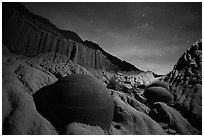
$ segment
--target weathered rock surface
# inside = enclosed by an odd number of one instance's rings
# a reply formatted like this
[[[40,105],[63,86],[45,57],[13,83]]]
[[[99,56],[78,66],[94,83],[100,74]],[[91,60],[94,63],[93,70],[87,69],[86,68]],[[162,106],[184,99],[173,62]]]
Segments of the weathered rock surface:
[[[158,102],[154,104],[153,109],[150,114],[150,116],[158,122],[164,122],[168,124],[168,127],[172,128],[178,133],[176,134],[181,134],[185,135],[190,134],[199,134],[199,131],[190,125],[188,121],[176,110],[170,107],[164,103],[162,102]]]
[[[22,5],[18,3],[3,3],[3,9],[2,7],[3,17],[3,43],[9,48],[11,52],[31,57],[36,56],[41,53],[50,52],[58,53],[65,56],[69,59],[78,64],[85,67],[85,68],[104,69],[108,71],[135,71],[142,72],[133,65],[121,60],[113,56],[106,52],[96,44],[89,41],[84,41],[75,33],[68,30],[61,30],[47,20],[39,16],[35,15],[31,13]]]
[[[164,77],[164,82],[155,82],[149,86],[149,84],[157,79],[152,72],[143,72],[132,65],[111,55],[106,52],[95,43],[88,41],[84,41],[75,33],[68,30],[60,30],[46,19],[31,13],[21,5],[17,3],[3,3],[2,10],[3,19],[2,26],[3,29],[2,64],[2,130],[3,134],[103,134],[119,135],[126,134],[201,134],[202,124],[202,42],[199,41],[183,54],[171,72]],[[49,117],[54,117],[54,121],[63,121],[57,124],[41,111],[37,111],[33,100],[32,95],[37,95],[36,91],[41,91],[45,89],[55,82],[59,79],[77,73],[89,75],[96,78],[93,83],[86,80],[84,85],[83,81],[72,82],[71,90],[72,96],[77,96],[77,99],[70,98],[66,100],[67,96],[66,91],[67,88],[63,88],[63,94],[58,94],[61,89],[57,90],[57,94],[48,93],[53,97],[49,100],[43,92],[40,96],[45,96],[41,101],[41,106],[44,105],[44,111],[51,112]],[[94,110],[100,106],[108,104],[113,104],[108,101],[104,101],[107,96],[103,95],[95,98],[96,93],[87,89],[94,88],[97,92],[103,90],[104,86],[110,86],[111,84],[111,88],[119,91],[108,90],[112,95],[109,99],[113,98],[114,104],[114,115],[109,115],[113,110],[107,111],[107,107],[102,111],[95,111],[92,115],[93,110],[83,105],[92,106]],[[164,102],[174,101],[172,108],[161,102],[151,106],[152,110],[148,107],[148,102],[145,106],[146,99],[144,96],[144,89],[154,88],[154,94],[147,97],[147,101],[154,97],[154,102],[163,101],[157,98],[168,98]],[[61,110],[67,109],[67,105],[60,105],[67,102],[69,109],[72,104],[77,104],[71,109],[74,110],[81,105],[83,106],[83,110],[90,110],[84,114],[80,111],[68,114]],[[80,121],[75,120],[65,124],[63,122],[67,119],[72,119],[76,117],[81,117]],[[99,124],[84,122],[84,120],[91,121],[97,121]],[[88,95],[84,97],[78,96],[78,93]],[[62,129],[58,127],[60,124],[64,125]],[[59,112],[61,115],[54,115]],[[82,85],[82,90],[78,87]],[[90,96],[92,99],[87,101]],[[80,122],[78,123],[69,123],[71,122]],[[57,132],[55,129],[61,129]],[[112,81],[113,77],[117,78]],[[79,92],[79,90],[87,92]]]
[[[64,56],[59,54],[51,53],[43,53],[45,54],[40,54],[36,57],[30,58],[28,62],[29,62],[38,67],[40,66],[42,70],[47,71],[51,73],[57,77],[59,79],[71,74],[78,74],[78,73],[82,74],[86,74],[91,75],[87,69],[75,63]]]
[[[22,84],[26,87],[28,92],[31,94],[35,93],[36,91],[45,86],[53,83],[58,80],[57,79],[54,75],[50,74],[52,73],[47,73],[43,72],[40,70],[33,67],[31,67],[24,62],[26,61],[20,60],[23,59],[24,58],[18,57],[12,56],[14,57],[7,57],[7,59],[3,61],[2,67],[3,71],[3,78],[6,79],[11,75],[15,75]],[[20,59],[17,58],[22,58]],[[3,58],[5,58],[4,56]]]
[[[112,90],[110,91],[114,94],[117,94],[123,102],[124,102],[128,105],[129,105],[138,111],[142,112],[143,113],[148,115],[148,114],[150,111],[150,109],[144,104],[140,102],[136,99],[133,97],[132,97],[128,94],[114,90]]]
[[[66,126],[65,130],[63,134],[70,135],[105,135],[105,132],[98,126],[92,126],[80,123],[78,123],[74,122],[76,123],[72,123]]]
[[[52,123],[59,131],[63,128],[68,124],[72,122],[78,122],[82,123],[96,126],[100,126],[101,128],[106,129],[110,126],[113,116],[114,107],[113,100],[108,90],[105,86],[100,83],[93,77],[89,75],[75,74],[76,75],[71,75],[58,80],[57,82],[41,89],[33,96],[38,111]],[[53,107],[46,107],[51,106]]]
[[[158,124],[147,115],[146,114],[135,109],[131,106],[125,103],[117,92],[112,92],[113,100],[114,98],[115,108],[114,118],[113,121],[112,126],[109,131],[110,134],[139,134],[150,134],[148,135],[157,134],[166,134],[166,132],[161,128],[159,124]]]
[[[170,83],[172,95],[173,93],[175,97],[175,108],[180,111],[183,116],[188,119],[191,124],[195,127],[201,130],[202,128],[202,85],[202,42],[201,40],[197,42],[191,47],[182,55],[173,69],[169,74],[167,74],[164,80],[165,81],[169,83]]]
[[[52,125],[36,111],[35,105],[33,101],[32,97],[27,91],[25,87],[19,80],[15,74],[4,72],[4,70],[3,69],[2,92],[2,130],[2,134],[15,134],[13,135],[21,134],[25,135],[26,134],[57,134],[57,133]]]
[[[109,81],[115,74],[108,73],[104,71],[93,71],[91,72],[79,65],[74,63],[63,56],[59,54],[48,53],[40,54],[36,57],[29,57],[11,54],[5,46],[3,57],[3,81],[7,81],[3,83],[3,134],[58,134],[49,122],[53,123],[48,119],[43,118],[35,109],[35,106],[29,106],[29,110],[25,106],[25,112],[24,116],[29,114],[28,119],[24,119],[24,117],[20,117],[21,113],[17,115],[21,118],[20,123],[17,119],[15,123],[7,122],[8,113],[12,105],[9,104],[10,99],[7,99],[7,89],[12,88],[12,96],[16,91],[13,89],[19,89],[17,83],[21,84],[22,89],[21,96],[18,100],[20,102],[24,102],[25,98],[29,98],[33,105],[32,97],[28,94],[34,94],[38,89],[42,90],[47,85],[51,84],[65,76],[78,73],[85,74],[96,77],[100,81],[104,78],[104,82],[108,84]],[[121,84],[134,89],[131,93],[125,93],[123,90],[119,91],[109,90],[112,94],[115,106],[113,121],[111,121],[111,126],[104,130],[100,127],[82,124],[83,123],[73,123],[65,126],[59,134],[111,134],[115,135],[128,134],[177,134],[200,134],[200,132],[194,128],[174,109],[164,105],[165,111],[167,114],[163,116],[167,120],[162,122],[156,120],[156,122],[148,116],[151,111],[143,102],[143,88],[134,88],[134,86],[125,76],[119,77]],[[200,114],[202,109],[200,104],[202,90],[200,83],[195,85],[189,85],[186,89],[195,91],[191,103],[192,113],[194,116],[189,121],[197,123],[195,118],[201,120]],[[28,122],[30,117],[36,119],[37,127],[33,126],[32,124],[23,124]],[[41,122],[41,126],[37,123],[42,120],[46,122]],[[49,109],[50,104],[44,106]],[[157,83],[155,86],[162,86]],[[32,116],[29,112],[35,113]],[[159,116],[164,113],[158,113]],[[74,101],[74,103],[82,101]],[[170,116],[172,119],[168,120]],[[183,123],[181,124],[174,124],[176,123]],[[14,83],[11,81],[17,81]],[[170,90],[172,89],[170,85]],[[178,119],[173,117],[178,117]],[[24,125],[29,125],[25,127]],[[162,116],[160,116],[161,120]]]

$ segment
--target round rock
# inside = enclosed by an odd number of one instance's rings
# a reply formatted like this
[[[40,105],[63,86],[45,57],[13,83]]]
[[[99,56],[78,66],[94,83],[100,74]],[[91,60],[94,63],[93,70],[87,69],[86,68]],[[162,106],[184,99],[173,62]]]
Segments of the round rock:
[[[54,125],[58,129],[64,128],[68,124],[73,122],[77,122],[95,126],[99,126],[104,129],[107,129],[110,125],[113,118],[114,109],[114,105],[112,97],[110,93],[106,87],[96,79],[88,75],[80,74],[73,75],[67,76],[59,80],[53,84],[43,88],[38,91],[33,97],[38,111]]]
[[[147,88],[144,92],[145,97],[146,97],[148,102],[152,103],[157,102],[161,102],[168,103],[173,102],[174,98],[173,96],[169,91],[162,87],[151,87]]]
[[[167,82],[161,81],[157,81],[155,82],[154,82],[147,87],[147,88],[152,87],[162,87],[168,90],[170,90],[169,85]]]

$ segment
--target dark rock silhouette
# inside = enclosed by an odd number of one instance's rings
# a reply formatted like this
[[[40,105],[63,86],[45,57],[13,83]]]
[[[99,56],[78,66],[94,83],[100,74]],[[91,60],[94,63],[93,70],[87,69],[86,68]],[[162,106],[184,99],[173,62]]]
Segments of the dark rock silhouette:
[[[174,97],[173,96],[170,92],[171,91],[166,90],[168,89],[168,84],[167,84],[163,82],[158,82],[154,83],[145,89],[144,94],[144,96],[148,99],[146,100],[150,103],[159,102],[172,103],[174,101]]]
[[[58,128],[58,129],[63,128],[68,124],[72,122],[78,122],[101,127],[106,130],[110,125],[113,117],[113,113],[114,107],[112,98],[109,91],[100,83],[94,78],[88,75],[76,74],[62,78],[52,85],[43,88],[36,93],[33,97],[38,111],[51,122],[54,126]]]
[[[50,52],[59,53],[67,56],[67,58],[78,64],[83,66],[87,68],[102,69],[109,71],[135,71],[142,72],[133,65],[124,61],[122,61],[116,57],[113,56],[106,52],[96,44],[92,42],[88,41],[84,41],[75,33],[68,30],[61,30],[51,23],[46,19],[31,13],[22,5],[19,3],[3,3],[3,10],[2,8],[3,15],[3,43],[8,47],[11,52],[31,57],[36,56],[41,53]]]
[[[202,87],[201,89],[202,81],[202,42],[203,41],[199,40],[184,53],[179,59],[177,63],[174,67],[172,71],[165,76],[164,81],[169,82],[171,86],[171,90],[175,97],[175,108],[180,111],[183,116],[188,119],[191,124],[195,127],[201,130],[202,128]]]

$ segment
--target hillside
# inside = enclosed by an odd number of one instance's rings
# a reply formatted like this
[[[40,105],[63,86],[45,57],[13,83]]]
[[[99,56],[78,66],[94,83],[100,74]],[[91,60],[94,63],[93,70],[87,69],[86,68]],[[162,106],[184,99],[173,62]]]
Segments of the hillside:
[[[23,55],[30,57],[36,56],[41,53],[50,52],[59,53],[67,56],[67,58],[78,64],[83,66],[87,68],[102,69],[109,71],[135,71],[142,72],[133,65],[125,61],[123,61],[114,56],[113,56],[106,52],[98,45],[90,41],[84,41],[74,32],[67,30],[60,30],[53,24],[48,20],[37,15],[35,15],[28,11],[24,6],[19,3],[3,3],[3,10],[2,8],[3,14],[3,43],[9,48],[11,52]]]

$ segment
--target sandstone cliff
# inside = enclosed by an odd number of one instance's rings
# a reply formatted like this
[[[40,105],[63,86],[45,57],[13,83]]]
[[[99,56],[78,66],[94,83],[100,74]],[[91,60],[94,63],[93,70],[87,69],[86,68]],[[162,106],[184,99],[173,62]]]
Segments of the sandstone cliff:
[[[96,44],[89,41],[84,41],[75,33],[71,31],[67,30],[61,30],[51,23],[46,19],[31,13],[22,5],[18,3],[3,3],[3,24],[2,22],[3,28],[3,43],[8,47],[11,52],[18,54],[24,55],[30,57],[36,56],[41,53],[50,52],[59,53],[67,56],[67,58],[78,64],[83,66],[87,68],[102,69],[109,71],[141,71],[134,66],[130,64],[115,57],[106,52]]]

